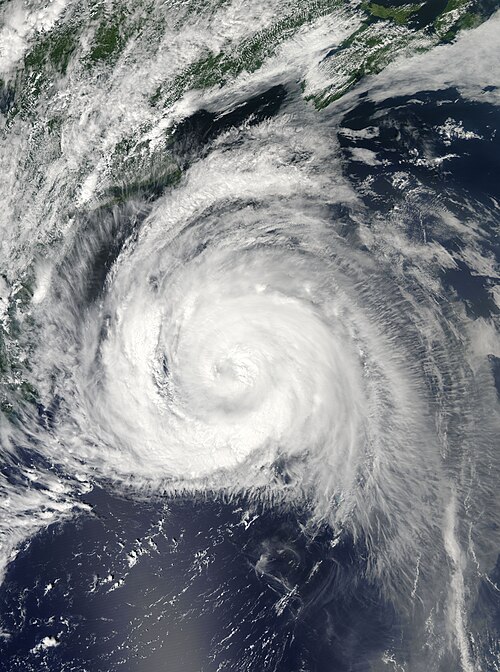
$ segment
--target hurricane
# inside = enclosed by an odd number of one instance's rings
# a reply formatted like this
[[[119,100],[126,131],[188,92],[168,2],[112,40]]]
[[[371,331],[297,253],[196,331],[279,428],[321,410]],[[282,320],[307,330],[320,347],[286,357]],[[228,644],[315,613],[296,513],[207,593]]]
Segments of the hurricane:
[[[500,418],[499,260],[499,15],[495,3],[451,1],[447,3],[237,2],[13,2],[0,7],[0,88],[2,180],[0,313],[1,317],[0,512],[0,670],[19,670],[227,670],[283,672],[496,670],[500,664],[498,640],[500,607],[498,470]]]

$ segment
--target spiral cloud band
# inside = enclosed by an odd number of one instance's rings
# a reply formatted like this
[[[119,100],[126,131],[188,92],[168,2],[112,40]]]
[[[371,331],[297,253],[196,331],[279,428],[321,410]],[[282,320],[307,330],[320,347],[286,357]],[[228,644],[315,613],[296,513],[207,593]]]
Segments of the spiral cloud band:
[[[108,336],[101,350],[104,379],[106,418],[117,418],[117,435],[151,466],[178,477],[199,476],[239,464],[256,452],[268,451],[267,459],[281,447],[285,452],[299,452],[306,436],[312,450],[326,444],[346,462],[362,438],[362,409],[361,362],[341,322],[342,300],[337,296],[337,306],[323,305],[318,293],[320,278],[313,277],[297,254],[273,254],[263,249],[236,256],[229,251],[204,251],[172,277],[155,279],[156,289],[151,288],[150,273],[137,269],[144,282],[120,288],[120,278],[115,278],[122,302],[110,322]]]
[[[174,628],[187,622],[209,592],[215,607],[243,621],[209,640],[210,655],[228,655],[216,669],[267,670],[395,669],[408,672],[489,669],[495,655],[492,641],[498,534],[498,305],[498,187],[490,178],[496,165],[494,121],[498,112],[498,93],[491,75],[498,16],[453,44],[435,45],[439,22],[431,30],[403,27],[400,11],[372,4],[338,6],[312,2],[310,14],[290,3],[291,17],[274,25],[283,3],[258,8],[245,26],[238,3],[207,3],[206,16],[169,2],[156,7],[149,40],[132,41],[105,66],[103,45],[82,64],[72,52],[56,87],[46,84],[39,122],[26,122],[27,109],[9,118],[18,153],[1,143],[2,158],[15,177],[1,192],[9,206],[0,216],[4,236],[0,252],[11,265],[0,281],[0,373],[7,380],[9,399],[1,405],[1,560],[8,573],[30,557],[29,538],[52,522],[57,531],[99,520],[125,522],[115,555],[126,554],[122,569],[97,567],[112,535],[72,554],[68,567],[88,553],[91,582],[79,585],[85,600],[128,591],[127,577],[142,557],[161,557],[161,568],[181,566],[183,534],[210,539],[208,547],[195,552],[173,598],[157,597]],[[209,563],[229,538],[244,592],[255,578],[261,594],[240,609]],[[357,64],[363,38],[369,48],[383,49],[377,25],[403,60],[353,87],[372,60]],[[30,662],[65,651],[64,637],[49,633],[27,647]],[[350,665],[314,664],[313,641],[344,653]],[[162,511],[153,533],[141,534],[128,519],[152,506]],[[271,613],[276,629],[248,645],[244,628],[265,623]],[[385,609],[392,614],[387,647],[370,628]],[[305,631],[304,659],[286,667],[284,652]],[[57,579],[36,580],[50,598],[62,576],[86,576],[63,566]],[[209,579],[188,605],[187,590],[204,571]],[[0,632],[0,645],[14,641],[26,623],[20,624]],[[222,55],[230,40],[251,66]],[[268,589],[274,601],[256,617],[252,610]],[[232,636],[242,636],[241,658],[227,654]],[[374,639],[368,652],[358,652],[355,635]],[[466,162],[472,156],[483,168],[481,185]],[[0,53],[0,71],[18,56]],[[420,55],[406,59],[410,36]],[[43,20],[60,28],[57,10]],[[198,529],[182,516],[196,510]],[[47,58],[52,68],[59,49],[51,46]],[[135,537],[133,552],[122,539]],[[465,123],[452,119],[462,109]],[[470,118],[482,120],[468,131]]]
[[[400,288],[381,277],[369,256],[350,251],[331,218],[337,202],[325,203],[325,195],[334,187],[341,198],[353,199],[346,185],[320,176],[321,152],[313,163],[304,146],[322,139],[309,133],[297,141],[296,130],[274,123],[247,133],[247,149],[228,150],[231,135],[214,147],[208,162],[193,167],[174,195],[157,202],[132,245],[125,246],[109,272],[104,299],[87,309],[84,329],[74,315],[74,293],[67,297],[69,312],[61,318],[74,341],[80,344],[73,364],[71,358],[64,365],[76,372],[70,424],[78,423],[77,438],[65,437],[74,455],[102,469],[107,478],[175,491],[219,488],[233,492],[256,489],[270,498],[300,496],[312,501],[317,519],[358,527],[372,537],[374,521],[392,511],[385,544],[395,573],[399,561],[417,553],[418,540],[407,533],[408,523],[421,539],[430,536],[433,509],[439,505],[434,481],[439,470],[433,433],[428,430],[428,407],[421,386],[414,327],[407,319],[408,306]],[[62,351],[61,331],[56,327],[49,348]],[[290,139],[286,159],[279,155],[285,132]]]

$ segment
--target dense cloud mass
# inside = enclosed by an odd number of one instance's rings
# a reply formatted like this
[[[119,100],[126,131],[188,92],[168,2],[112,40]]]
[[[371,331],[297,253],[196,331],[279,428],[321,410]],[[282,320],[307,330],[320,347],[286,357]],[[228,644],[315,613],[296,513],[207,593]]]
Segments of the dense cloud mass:
[[[498,462],[500,353],[498,272],[499,18],[487,4],[448,7],[312,3],[309,11],[288,3],[143,4],[88,8],[79,3],[26,6],[13,2],[4,7],[0,51],[2,131],[1,295],[2,455],[0,539],[5,582],[0,590],[0,646],[8,654],[0,669],[141,670],[168,670],[179,655],[183,670],[408,670],[494,670],[498,664]],[[148,635],[137,635],[148,618],[155,622]],[[59,589],[70,605],[55,603]]]

